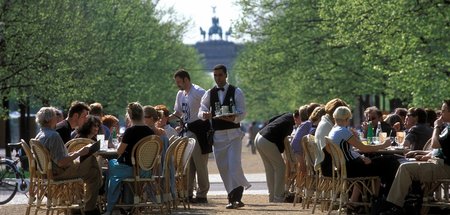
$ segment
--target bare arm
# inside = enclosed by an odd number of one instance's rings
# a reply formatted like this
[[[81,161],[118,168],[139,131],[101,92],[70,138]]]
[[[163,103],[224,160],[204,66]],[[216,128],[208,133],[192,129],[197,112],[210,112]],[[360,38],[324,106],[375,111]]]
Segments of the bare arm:
[[[367,145],[363,144],[360,140],[356,138],[358,136],[354,130],[350,130],[353,134],[349,140],[348,141],[349,145],[350,144],[361,151],[362,152],[371,152],[376,151],[380,149],[383,149],[391,145],[389,138],[386,138],[386,139],[383,144],[379,145]]]
[[[128,144],[122,142],[119,146],[118,150],[117,148],[117,153],[119,157],[124,153],[126,148]]]
[[[432,144],[432,148],[441,148],[441,146],[439,142],[439,136],[441,132],[440,127],[441,129],[443,122],[442,117],[441,115],[434,123],[434,127],[432,137],[432,141],[431,139]]]

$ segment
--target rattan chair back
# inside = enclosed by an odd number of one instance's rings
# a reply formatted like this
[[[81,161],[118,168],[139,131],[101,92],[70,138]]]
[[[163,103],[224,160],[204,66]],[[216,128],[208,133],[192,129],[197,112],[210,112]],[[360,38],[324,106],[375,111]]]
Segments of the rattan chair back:
[[[94,140],[87,138],[76,138],[68,141],[65,145],[69,153],[74,152],[79,150],[85,146],[94,142]]]

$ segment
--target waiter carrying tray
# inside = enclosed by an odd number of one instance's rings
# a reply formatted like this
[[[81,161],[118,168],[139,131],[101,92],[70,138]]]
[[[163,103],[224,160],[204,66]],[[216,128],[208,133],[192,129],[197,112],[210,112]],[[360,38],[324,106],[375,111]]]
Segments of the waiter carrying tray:
[[[217,166],[225,187],[228,194],[228,202],[227,209],[235,209],[246,205],[241,201],[244,188],[247,189],[251,186],[244,175],[241,162],[242,139],[244,135],[240,128],[240,121],[244,119],[245,115],[245,104],[243,92],[238,88],[227,83],[227,69],[224,65],[220,64],[214,67],[213,72],[216,85],[205,93],[201,101],[201,106],[198,117],[204,120],[211,120],[214,131],[213,142],[213,150]]]

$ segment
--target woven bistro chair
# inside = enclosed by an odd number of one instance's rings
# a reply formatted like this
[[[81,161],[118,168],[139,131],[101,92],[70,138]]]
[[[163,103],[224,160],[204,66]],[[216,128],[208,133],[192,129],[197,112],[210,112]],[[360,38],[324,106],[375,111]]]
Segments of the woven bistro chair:
[[[74,152],[79,150],[85,146],[89,144],[94,142],[94,140],[87,138],[76,138],[68,141],[65,145],[69,153]]]
[[[70,214],[70,209],[80,209],[84,215],[84,206],[83,199],[85,190],[83,180],[79,178],[60,180],[55,180],[53,174],[51,157],[47,149],[36,139],[30,139],[31,150],[35,157],[36,164],[37,186],[37,191],[36,196],[37,200],[36,205],[36,215],[39,210],[45,210],[47,214],[51,211],[65,212],[66,214]],[[45,198],[47,202],[43,202]]]
[[[325,137],[326,141],[326,149],[328,153],[330,153],[332,160],[332,191],[331,202],[329,208],[328,214],[330,214],[333,207],[336,203],[338,196],[339,198],[339,209],[338,207],[339,214],[341,213],[344,205],[348,203],[349,193],[355,188],[359,189],[362,197],[362,202],[352,202],[352,205],[361,205],[365,206],[367,214],[369,212],[369,208],[371,204],[369,196],[373,197],[377,195],[377,189],[376,187],[380,180],[378,176],[372,177],[363,177],[347,178],[347,174],[345,162],[346,162],[342,151],[336,143],[335,145],[329,137]]]
[[[161,140],[159,136],[155,135],[150,135],[141,139],[132,149],[131,157],[133,172],[133,176],[123,180],[124,185],[130,187],[133,193],[133,202],[128,204],[122,202],[116,205],[116,207],[123,208],[131,208],[132,212],[139,214],[146,209],[151,209],[154,207],[160,207],[160,213],[164,213],[164,208],[161,199],[161,186],[155,178],[149,174],[157,164],[157,160],[159,159],[160,153]],[[156,201],[152,201],[150,197],[153,193],[156,197]]]
[[[175,164],[174,162],[176,149],[178,145],[181,141],[181,138],[175,138],[170,144],[166,152],[164,159],[163,178],[164,176],[163,197],[163,198],[166,203],[170,213],[170,207],[176,208],[177,200],[177,196],[176,194],[177,192],[175,184]]]
[[[302,205],[303,209],[308,208],[313,194],[316,190],[317,186],[317,181],[320,173],[314,169],[314,163],[318,149],[314,141],[314,136],[308,135],[302,138],[301,142],[303,150],[306,168],[306,174],[298,173],[297,175],[304,180],[303,187],[297,187],[296,196],[295,194],[294,204],[299,197],[303,197],[302,201]],[[314,203],[312,213],[314,213],[315,209],[315,201]]]
[[[297,168],[298,168],[297,164],[297,159],[294,154],[292,150],[292,148],[290,144],[291,137],[287,136],[284,140],[284,147],[283,158],[286,166],[285,173],[285,195],[286,197],[290,195],[291,193],[295,193],[296,187],[301,187],[303,183],[303,180],[296,180],[298,179],[297,174]],[[294,204],[295,206],[295,202],[294,200]],[[298,183],[297,185],[295,184]]]
[[[430,207],[438,207],[442,209],[445,208],[450,208],[450,179],[440,179],[433,182],[428,183],[424,183],[422,184],[423,190],[423,201],[422,205],[421,214],[428,214]]]
[[[28,198],[28,203],[26,213],[26,215],[30,215],[31,208],[36,206],[35,201],[36,201],[37,185],[36,166],[35,159],[30,147],[22,138],[21,141],[21,146],[23,149],[27,158],[28,158],[28,163],[30,176],[29,177],[30,183],[28,193],[29,197]]]
[[[196,143],[195,139],[191,138],[183,137],[176,147],[174,155],[175,179],[175,183],[178,195],[178,198],[183,204],[184,209],[186,209],[186,204],[188,209],[190,209],[190,204],[188,198],[188,176],[189,162]]]
[[[169,145],[165,153],[165,157],[160,159],[163,160],[163,164],[162,171],[154,175],[154,176],[159,182],[163,186],[161,187],[162,193],[162,201],[165,205],[169,213],[171,212],[171,207],[175,208],[177,199],[176,194],[175,179],[174,158],[175,150],[177,146],[181,139],[177,137],[178,138],[173,138],[169,141]]]

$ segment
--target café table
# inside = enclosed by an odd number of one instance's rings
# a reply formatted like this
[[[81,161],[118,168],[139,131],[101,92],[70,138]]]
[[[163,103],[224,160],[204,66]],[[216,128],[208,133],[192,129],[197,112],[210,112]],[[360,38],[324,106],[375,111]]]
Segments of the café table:
[[[106,159],[111,159],[118,158],[117,149],[111,148],[107,148],[109,149],[100,149],[100,150],[96,152],[96,155]]]
[[[402,156],[410,150],[408,149],[403,148],[399,147],[395,147],[391,146],[384,149],[380,149],[376,151],[370,152],[362,152],[358,150],[356,151],[359,152],[361,154],[363,154],[368,157],[373,157],[381,155],[395,155]]]

